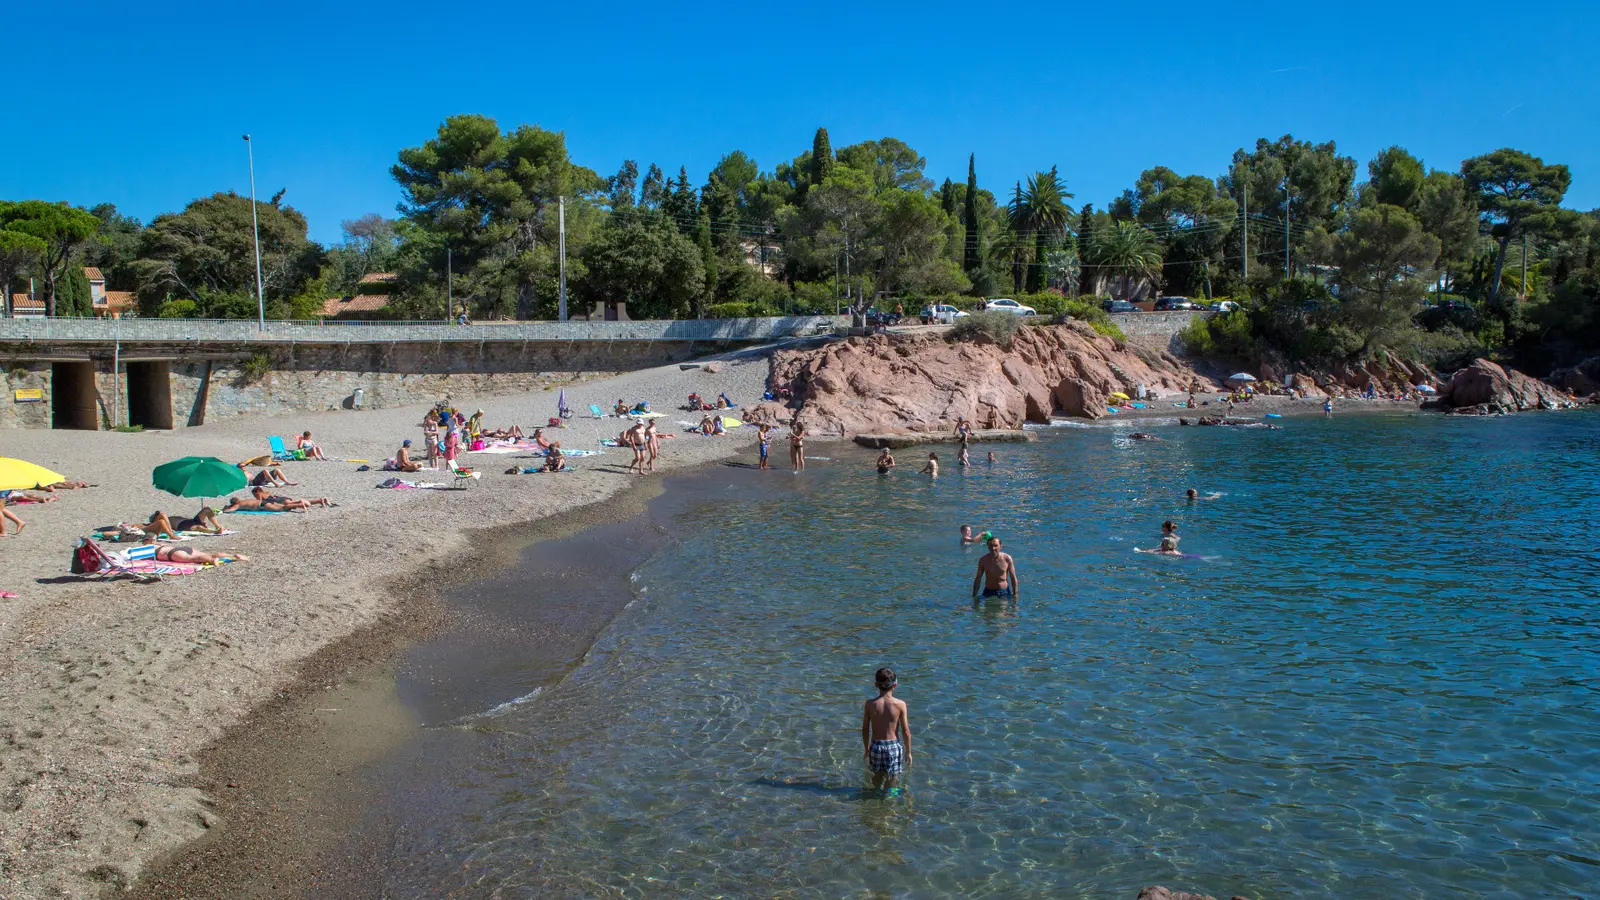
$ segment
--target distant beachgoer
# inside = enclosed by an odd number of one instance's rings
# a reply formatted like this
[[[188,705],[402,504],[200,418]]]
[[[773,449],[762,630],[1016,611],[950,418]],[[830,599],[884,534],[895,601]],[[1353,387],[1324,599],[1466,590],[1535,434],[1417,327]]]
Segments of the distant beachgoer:
[[[643,435],[645,439],[648,458],[648,470],[653,473],[660,449],[659,436],[655,419],[649,419]]]
[[[444,450],[443,455],[447,468],[454,470],[458,468],[456,460],[460,450],[461,436],[458,428],[452,426],[446,432],[444,438]]]
[[[970,466],[969,449],[967,444],[964,440],[958,451],[958,465],[962,467],[966,467]]]
[[[726,427],[721,416],[716,416],[713,420],[711,433],[716,436],[722,436],[726,434]]]
[[[1128,435],[1130,440],[1142,440],[1159,442],[1162,439],[1153,434],[1142,432],[1135,432]]]
[[[627,417],[630,412],[630,408],[623,399],[619,398],[613,409],[613,414],[619,417]]]
[[[1171,520],[1163,521],[1162,528],[1162,533],[1163,541],[1170,537],[1173,542],[1175,548],[1177,542],[1180,538],[1177,532],[1177,525]]]
[[[938,458],[936,452],[930,452],[926,463],[922,470],[920,470],[920,474],[927,474],[936,479],[939,473],[939,469]]]
[[[297,483],[290,482],[277,467],[268,467],[252,476],[248,483],[249,486],[262,486],[266,487],[277,486],[297,486]]]
[[[429,469],[436,468],[440,453],[440,423],[436,411],[430,411],[429,415],[424,419],[422,428],[425,445],[425,456],[426,464]]]
[[[308,429],[297,440],[297,448],[305,453],[306,458],[326,461],[327,459],[320,448],[311,438],[311,433]]]
[[[711,415],[704,415],[697,429],[702,435],[710,435],[714,433],[715,424]]]
[[[188,545],[161,545],[156,548],[156,561],[186,564],[213,565],[230,560],[234,561],[249,562],[249,557],[235,553],[199,551]]]
[[[1212,492],[1204,496],[1200,496],[1195,488],[1191,488],[1186,490],[1186,500],[1191,503],[1203,500],[1212,500],[1219,499],[1222,495],[1216,492]]]
[[[6,507],[4,498],[0,496],[0,537],[8,536],[5,530],[5,522],[8,521],[15,523],[16,527],[12,534],[19,534],[25,527],[25,523]]]
[[[958,435],[964,436],[971,432],[971,428],[970,424],[964,416],[959,416],[955,425],[954,432]]]
[[[35,485],[34,490],[42,490],[48,493],[53,493],[58,490],[71,490],[87,488],[93,486],[83,481],[64,480],[45,485]]]
[[[989,552],[979,559],[972,589],[973,599],[978,599],[981,584],[983,597],[1013,598],[1020,596],[1020,578],[1017,573],[1014,558],[1002,551],[1002,541],[991,534],[986,541]]]
[[[986,464],[992,465],[996,463],[997,459],[994,451],[990,451],[987,453]]]
[[[805,437],[805,425],[798,419],[798,414],[791,425],[790,445],[790,453],[793,470],[797,473],[805,469],[804,447]]]
[[[974,537],[972,525],[961,525],[961,543],[963,546],[978,543],[985,542],[993,536],[990,532],[986,531]]]
[[[865,702],[861,729],[864,751],[864,759],[873,775],[874,788],[892,787],[912,762],[912,740],[907,704],[892,695],[898,683],[896,673],[885,666],[875,672],[875,683],[879,693],[877,698]]]
[[[896,467],[896,462],[892,454],[888,448],[884,448],[877,459],[876,464],[877,471],[879,475],[888,474],[890,470]]]
[[[765,470],[769,468],[769,456],[771,440],[771,430],[769,425],[763,423],[759,428],[758,434],[759,450],[759,469]]]
[[[564,471],[566,467],[563,451],[561,449],[559,440],[553,442],[546,452],[545,461],[542,472],[557,472]]]
[[[1330,396],[1325,399],[1323,406],[1323,410],[1326,418],[1331,418],[1333,415],[1333,404],[1332,397]]]
[[[422,466],[409,458],[409,450],[413,442],[409,439],[405,439],[395,455],[395,470],[408,473],[420,471]]]
[[[625,444],[633,450],[633,459],[628,468],[629,472],[636,470],[641,477],[646,474],[645,470],[648,451],[644,420],[640,419],[625,432],[626,438]]]
[[[273,504],[289,510],[308,509],[314,506],[331,507],[336,505],[327,498],[295,499],[280,495],[273,495],[268,493],[265,488],[257,487],[252,489],[252,495],[258,500],[265,504]]]
[[[223,529],[216,518],[216,512],[211,506],[203,506],[194,516],[181,518],[173,524],[178,532],[221,534]]]
[[[1178,540],[1176,535],[1167,535],[1162,538],[1159,548],[1146,550],[1135,547],[1135,552],[1147,553],[1163,555],[1184,556],[1178,549]]]

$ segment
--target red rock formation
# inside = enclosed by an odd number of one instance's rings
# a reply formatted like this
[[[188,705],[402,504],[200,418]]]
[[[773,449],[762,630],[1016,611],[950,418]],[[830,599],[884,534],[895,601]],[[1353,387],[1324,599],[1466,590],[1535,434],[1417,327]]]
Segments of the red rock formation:
[[[1472,407],[1484,405],[1516,411],[1539,409],[1559,409],[1573,406],[1571,400],[1556,388],[1514,370],[1508,370],[1486,359],[1478,359],[1467,367],[1457,372],[1441,392],[1441,397],[1448,406],[1456,408]]]
[[[1109,393],[1132,392],[1139,386],[1174,396],[1181,394],[1195,375],[1184,363],[1163,352],[1124,348],[1080,322],[1059,325],[1022,327],[1007,349],[988,341],[948,341],[941,335],[879,335],[836,342],[815,349],[779,352],[774,360],[774,384],[791,388],[804,405],[802,418],[813,433],[848,435],[867,433],[948,430],[962,416],[981,429],[1017,429],[1025,422],[1044,423],[1052,413],[1096,418],[1105,414]]]

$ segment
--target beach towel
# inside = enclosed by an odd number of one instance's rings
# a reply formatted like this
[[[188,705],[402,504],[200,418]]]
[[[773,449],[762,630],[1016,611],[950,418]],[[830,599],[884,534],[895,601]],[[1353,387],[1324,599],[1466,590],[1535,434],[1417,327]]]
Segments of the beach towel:
[[[181,531],[177,532],[178,536],[185,539],[219,537],[224,536],[236,535],[240,533],[238,530],[224,529],[217,533],[193,531]]]
[[[221,511],[225,514],[267,515],[287,514],[288,510],[261,510],[241,509],[225,510]]]
[[[436,489],[449,490],[460,489],[449,485],[435,483],[411,481],[397,478],[389,478],[375,486],[381,489]]]

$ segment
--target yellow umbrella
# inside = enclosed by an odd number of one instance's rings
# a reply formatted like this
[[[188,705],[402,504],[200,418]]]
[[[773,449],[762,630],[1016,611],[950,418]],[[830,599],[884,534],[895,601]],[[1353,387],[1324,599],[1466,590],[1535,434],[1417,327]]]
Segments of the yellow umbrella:
[[[1126,393],[1120,392],[1116,392],[1109,395],[1110,399],[1116,399],[1127,400],[1131,398]]]
[[[12,458],[0,457],[0,490],[22,490],[56,483],[65,480],[63,475],[28,462]]]

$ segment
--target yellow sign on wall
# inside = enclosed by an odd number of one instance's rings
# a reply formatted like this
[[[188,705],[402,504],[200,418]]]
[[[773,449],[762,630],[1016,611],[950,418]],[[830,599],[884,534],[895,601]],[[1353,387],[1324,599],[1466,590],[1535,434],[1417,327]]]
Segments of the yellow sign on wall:
[[[16,389],[14,392],[14,402],[18,403],[41,402],[44,395],[42,389],[36,388],[31,389]]]

